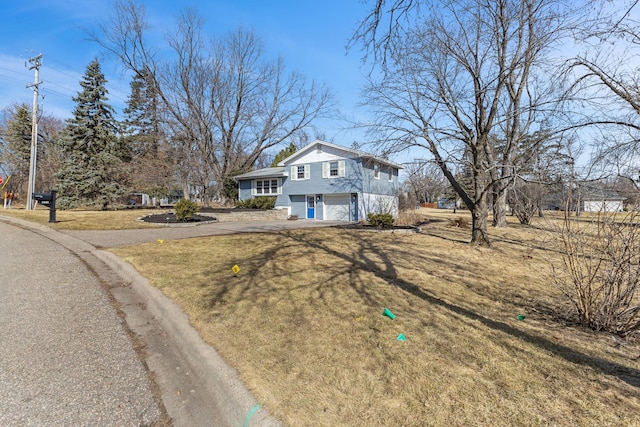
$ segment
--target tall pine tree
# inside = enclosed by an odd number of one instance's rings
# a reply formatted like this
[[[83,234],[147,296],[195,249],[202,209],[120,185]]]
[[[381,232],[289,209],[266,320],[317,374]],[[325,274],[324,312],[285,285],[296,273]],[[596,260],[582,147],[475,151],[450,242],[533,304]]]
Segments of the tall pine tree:
[[[81,83],[82,91],[73,99],[76,104],[72,118],[68,120],[60,142],[63,160],[58,176],[59,207],[63,209],[84,206],[99,206],[106,210],[108,205],[120,199],[125,194],[124,177],[124,167],[129,155],[126,145],[118,138],[118,123],[114,117],[113,109],[108,103],[107,90],[105,86],[107,82],[97,59],[88,65]]]
[[[136,74],[131,81],[131,92],[124,113],[125,117],[124,126],[127,144],[131,149],[132,160],[130,169],[131,175],[131,184],[137,189],[148,193],[153,196],[162,196],[169,193],[169,189],[175,186],[174,173],[175,168],[173,160],[175,158],[165,136],[163,128],[160,106],[160,101],[151,79],[142,75]]]
[[[277,153],[271,165],[271,167],[277,167],[278,163],[279,163],[290,156],[294,154],[297,150],[297,149],[296,145],[292,142],[288,146]]]
[[[124,124],[126,128],[127,137],[131,140],[130,144],[134,156],[138,157],[147,155],[156,156],[158,152],[159,139],[161,138],[158,101],[157,96],[153,90],[152,86],[148,84],[148,79],[143,76],[136,74],[133,78],[130,85],[131,89],[131,93],[127,102],[127,108],[123,111],[126,117]]]
[[[27,184],[30,165],[30,151],[32,135],[32,125],[31,114],[28,107],[24,104],[20,105],[16,105],[8,114],[10,117],[3,132],[4,146],[2,152],[2,162],[5,166],[6,172],[12,176],[12,185],[19,193]]]

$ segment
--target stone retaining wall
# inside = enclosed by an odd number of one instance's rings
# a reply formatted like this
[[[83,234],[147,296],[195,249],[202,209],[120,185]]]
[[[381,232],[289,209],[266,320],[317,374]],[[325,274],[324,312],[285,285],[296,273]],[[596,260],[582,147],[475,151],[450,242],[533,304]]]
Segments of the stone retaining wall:
[[[218,213],[200,212],[197,214],[204,216],[208,216],[216,218],[220,222],[245,221],[255,221],[278,220],[286,220],[288,216],[288,212],[287,209],[276,209],[264,211],[262,210],[250,211],[232,212]]]

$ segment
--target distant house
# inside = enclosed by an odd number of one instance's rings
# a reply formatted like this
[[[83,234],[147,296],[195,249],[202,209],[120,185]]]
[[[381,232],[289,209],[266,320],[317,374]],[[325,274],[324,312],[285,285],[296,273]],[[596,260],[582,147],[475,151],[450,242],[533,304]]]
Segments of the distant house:
[[[178,202],[181,198],[185,197],[183,191],[181,190],[173,190],[169,195],[164,197],[160,199],[160,206],[171,206]]]
[[[366,219],[367,213],[392,213],[395,217],[398,212],[398,173],[402,166],[390,161],[356,150],[317,140],[280,162],[277,167],[261,169],[240,175],[234,178],[238,184],[240,201],[255,197],[276,196],[276,209],[287,209],[289,215],[304,219],[350,221],[355,222]]]
[[[456,207],[456,200],[451,198],[439,197],[437,200],[437,208],[440,209],[455,209]]]
[[[599,189],[596,190],[590,189],[583,194],[581,199],[582,209],[585,212],[622,212],[624,208],[624,202],[625,198],[621,196],[616,192]]]
[[[127,202],[128,205],[147,206],[152,205],[152,201],[149,195],[145,193],[139,192],[133,192],[129,194]]]

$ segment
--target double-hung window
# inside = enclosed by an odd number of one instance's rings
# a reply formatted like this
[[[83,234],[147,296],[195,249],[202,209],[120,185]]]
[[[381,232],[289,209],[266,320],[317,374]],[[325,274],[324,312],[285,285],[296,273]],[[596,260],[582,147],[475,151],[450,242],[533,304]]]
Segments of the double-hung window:
[[[339,176],[339,165],[338,161],[333,161],[329,163],[329,176],[331,177],[335,177]]]
[[[291,171],[290,176],[293,181],[302,180],[306,180],[310,179],[310,164],[306,164],[302,165],[295,165],[291,166]]]
[[[374,179],[380,179],[380,165],[376,163],[373,165],[374,173]]]
[[[337,160],[333,161],[325,162],[322,165],[322,178],[332,178],[343,177],[346,175],[345,162],[344,160]]]

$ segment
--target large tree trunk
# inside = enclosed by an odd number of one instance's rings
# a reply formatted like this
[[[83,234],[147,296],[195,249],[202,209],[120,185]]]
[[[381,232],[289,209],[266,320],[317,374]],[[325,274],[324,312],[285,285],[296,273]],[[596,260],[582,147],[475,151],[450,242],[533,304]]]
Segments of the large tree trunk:
[[[490,247],[490,242],[487,230],[488,206],[485,194],[476,201],[473,211],[472,209],[472,232],[471,245]]]
[[[492,225],[497,228],[502,228],[507,227],[506,212],[507,214],[507,192],[505,187],[500,183],[495,183],[494,186],[495,192],[494,190],[493,213],[493,218]]]

